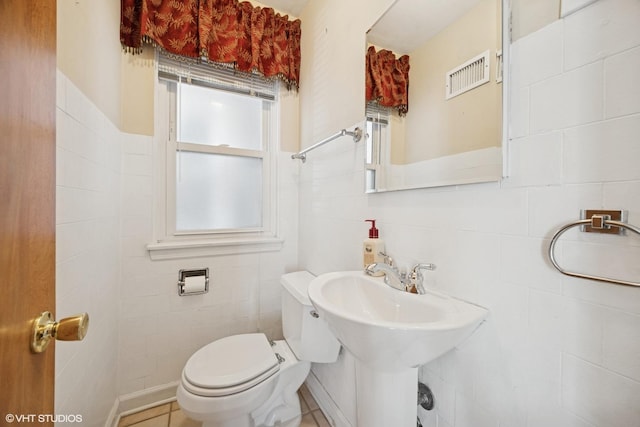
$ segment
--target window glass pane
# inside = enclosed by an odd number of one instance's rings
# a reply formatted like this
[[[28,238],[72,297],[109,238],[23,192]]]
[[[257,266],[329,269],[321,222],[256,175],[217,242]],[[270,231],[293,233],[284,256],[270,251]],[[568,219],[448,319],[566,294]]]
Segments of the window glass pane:
[[[365,172],[365,190],[367,191],[371,191],[376,190],[376,171],[371,169],[366,169]]]
[[[262,159],[214,154],[186,152],[177,152],[176,213],[176,231],[215,230],[235,228],[253,228],[262,226]]]
[[[366,124],[366,128],[365,149],[365,163],[371,165],[374,161],[374,152],[373,145],[374,137],[374,132],[373,130],[374,126],[371,120],[367,118]]]
[[[366,130],[367,136],[365,144],[365,163],[369,165],[377,164],[381,164],[381,156],[383,151],[388,145],[387,141],[389,130],[389,126],[387,122],[377,121],[374,119],[368,118],[366,122]]]
[[[178,141],[211,145],[227,145],[231,147],[260,150],[262,138],[262,106],[263,100],[256,98],[189,84],[179,84],[178,93]]]

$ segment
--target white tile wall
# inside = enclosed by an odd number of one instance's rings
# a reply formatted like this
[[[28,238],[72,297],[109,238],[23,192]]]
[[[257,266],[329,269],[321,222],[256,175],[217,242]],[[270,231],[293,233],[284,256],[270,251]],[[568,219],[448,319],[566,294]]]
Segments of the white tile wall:
[[[603,119],[603,62],[596,62],[562,74],[534,85],[530,89],[530,128],[532,135],[564,128],[586,124]]]
[[[604,121],[564,131],[564,146],[563,161],[565,173],[565,183],[631,181],[637,180],[640,175],[640,171],[635,160],[640,158],[640,147],[636,140],[640,130],[640,117],[636,114],[625,117]],[[620,153],[626,153],[621,157]]]
[[[569,354],[563,355],[562,392],[563,404],[569,411],[578,414],[587,421],[599,426],[623,427],[637,425],[640,418],[640,408],[634,403],[640,393],[640,385],[633,379],[613,373],[605,368],[591,363]]]
[[[117,358],[118,330],[112,326],[118,323],[118,305],[120,273],[120,252],[119,248],[121,149],[120,131],[59,71],[57,77],[57,125],[56,234],[56,315],[57,319],[83,312],[89,312],[90,325],[88,334],[83,342],[56,342],[55,414],[80,414],[88,425],[104,425],[117,395]]]
[[[569,70],[610,57],[636,47],[640,44],[640,30],[638,26],[638,16],[640,12],[640,4],[635,0],[600,0],[566,18],[564,22],[564,70]]]
[[[605,59],[605,117],[610,118],[623,116],[628,114],[632,114],[640,109],[640,86],[637,81],[640,71],[640,48],[636,48]]]
[[[478,332],[460,348],[423,367],[420,375],[437,393],[434,413],[420,412],[424,426],[437,427],[585,427],[640,426],[637,400],[640,395],[639,289],[561,276],[549,263],[546,253],[551,234],[561,225],[577,219],[581,208],[627,208],[630,222],[640,226],[639,105],[640,5],[636,0],[567,1],[566,17],[516,42],[512,47],[512,84],[510,120],[511,176],[500,183],[363,195],[362,148],[336,142],[313,152],[301,170],[300,201],[300,265],[314,273],[361,268],[361,243],[368,229],[363,219],[376,218],[388,252],[403,266],[416,261],[437,263],[438,268],[430,278],[430,286],[490,308],[491,316]],[[560,263],[576,270],[640,280],[640,238],[631,236],[587,236],[568,231],[559,246]],[[313,370],[349,422],[355,427],[355,382],[342,379],[353,379],[353,364],[314,365]],[[301,104],[319,102],[325,100],[311,97]],[[302,115],[302,130],[309,129]]]

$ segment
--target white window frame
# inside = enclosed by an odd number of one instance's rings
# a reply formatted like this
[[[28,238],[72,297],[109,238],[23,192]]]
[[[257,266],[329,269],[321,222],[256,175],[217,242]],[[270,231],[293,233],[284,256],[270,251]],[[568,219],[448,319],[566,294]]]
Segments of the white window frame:
[[[276,152],[278,133],[278,101],[263,101],[263,150],[248,150],[229,147],[193,144],[176,141],[176,94],[167,90],[168,85],[161,83],[156,79],[154,152],[155,176],[154,242],[146,246],[152,259],[168,259],[223,255],[271,251],[277,251],[282,248],[283,240],[278,237],[277,216],[277,157]],[[176,200],[176,154],[178,150],[217,154],[241,155],[247,157],[263,158],[263,203],[262,226],[256,228],[192,231],[183,232],[175,230]]]

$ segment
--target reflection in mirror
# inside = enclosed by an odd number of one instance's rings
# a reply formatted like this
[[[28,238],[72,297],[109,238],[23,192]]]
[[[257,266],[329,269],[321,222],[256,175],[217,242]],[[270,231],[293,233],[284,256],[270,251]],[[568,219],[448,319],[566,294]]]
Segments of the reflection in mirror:
[[[409,55],[408,113],[401,116],[396,109],[383,107],[375,102],[367,102],[366,191],[373,192],[494,181],[499,180],[503,174],[503,112],[502,55],[503,35],[502,0],[433,0],[427,3],[422,0],[397,0],[367,34],[368,48],[372,46],[378,51],[390,50],[398,57]]]

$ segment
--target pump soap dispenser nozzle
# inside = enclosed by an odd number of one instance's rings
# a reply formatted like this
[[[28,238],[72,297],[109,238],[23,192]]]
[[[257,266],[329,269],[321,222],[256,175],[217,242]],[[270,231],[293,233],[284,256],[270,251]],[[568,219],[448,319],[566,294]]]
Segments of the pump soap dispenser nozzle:
[[[366,222],[370,222],[371,223],[371,227],[369,230],[369,238],[372,239],[376,239],[379,237],[378,230],[375,226],[376,220],[372,219],[368,219],[364,221]]]

